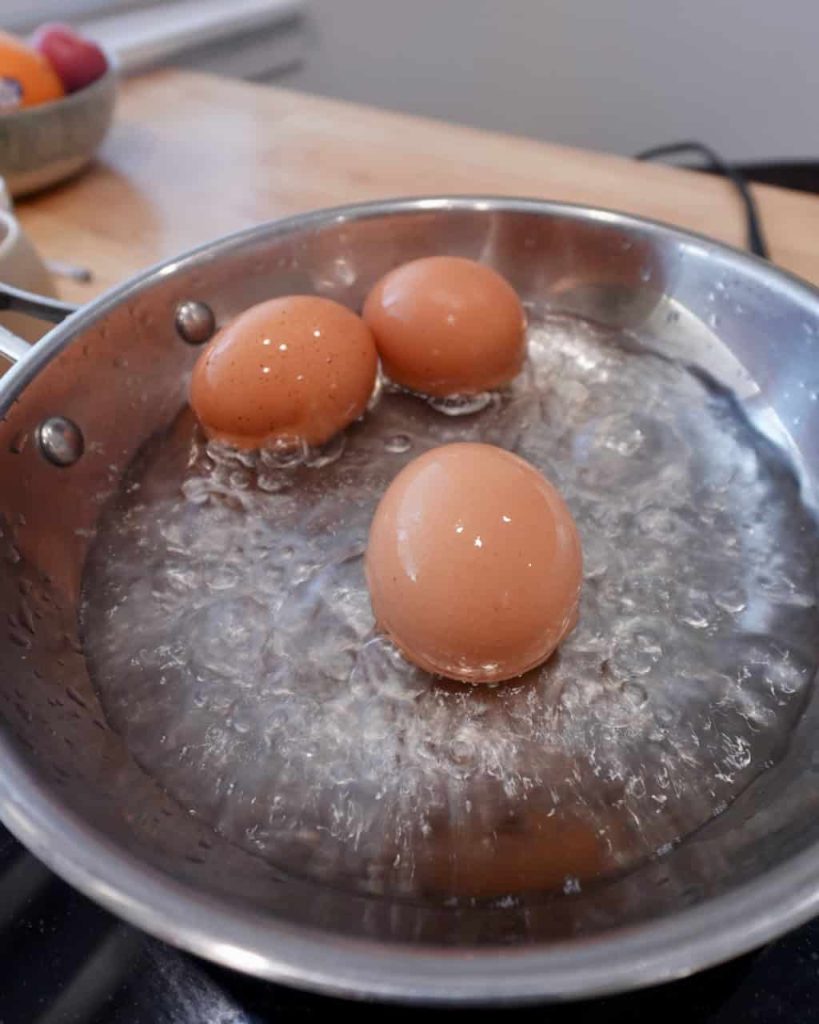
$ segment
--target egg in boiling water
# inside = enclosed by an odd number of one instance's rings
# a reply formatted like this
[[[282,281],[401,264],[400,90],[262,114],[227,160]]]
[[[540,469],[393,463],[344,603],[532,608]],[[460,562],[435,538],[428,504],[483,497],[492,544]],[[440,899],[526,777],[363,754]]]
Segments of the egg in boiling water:
[[[330,299],[304,295],[272,299],[249,308],[222,329],[202,353],[194,369],[190,389],[191,404],[207,436],[240,448],[254,449],[283,440],[322,444],[364,413],[373,390],[377,368],[377,355],[371,331],[355,313]]]
[[[436,256],[411,261],[386,274],[372,289],[365,302],[363,317],[373,332],[385,372],[396,383],[429,396],[440,397],[481,393],[510,382],[520,371],[525,353],[525,313],[516,292],[502,276],[486,265],[458,257]]]
[[[582,577],[582,557],[578,534],[570,511],[554,486],[527,462],[506,451],[486,444],[458,443],[436,448],[418,457],[401,471],[383,496],[372,523],[366,557],[366,572],[374,614],[378,623],[408,659],[433,674],[471,682],[494,682],[519,676],[545,660],[576,624]]]

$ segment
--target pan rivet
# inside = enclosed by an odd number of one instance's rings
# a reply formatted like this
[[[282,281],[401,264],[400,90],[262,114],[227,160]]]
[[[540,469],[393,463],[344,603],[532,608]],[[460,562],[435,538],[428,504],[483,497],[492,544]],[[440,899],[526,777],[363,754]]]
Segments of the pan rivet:
[[[202,302],[194,300],[189,300],[180,303],[176,308],[175,321],[176,330],[182,339],[191,345],[201,345],[212,337],[216,327],[214,314],[208,305]]]
[[[67,418],[60,416],[53,416],[41,423],[37,431],[37,438],[41,452],[46,459],[58,467],[67,467],[72,465],[82,456],[84,449],[84,441],[82,433],[75,423]]]

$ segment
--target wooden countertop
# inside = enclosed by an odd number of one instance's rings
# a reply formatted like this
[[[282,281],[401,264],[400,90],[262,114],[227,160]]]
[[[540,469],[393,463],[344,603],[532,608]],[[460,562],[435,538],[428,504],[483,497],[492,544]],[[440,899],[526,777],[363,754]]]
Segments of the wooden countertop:
[[[381,197],[441,193],[484,193],[539,197],[585,203],[653,217],[743,246],[745,226],[741,207],[733,187],[718,178],[537,142],[197,73],[163,70],[124,82],[116,123],[96,165],[82,177],[18,205],[19,217],[44,255],[92,269],[92,284],[62,283],[64,297],[82,302],[143,267],[209,239],[255,223],[308,209]],[[774,262],[819,284],[819,198],[760,185],[755,189]]]

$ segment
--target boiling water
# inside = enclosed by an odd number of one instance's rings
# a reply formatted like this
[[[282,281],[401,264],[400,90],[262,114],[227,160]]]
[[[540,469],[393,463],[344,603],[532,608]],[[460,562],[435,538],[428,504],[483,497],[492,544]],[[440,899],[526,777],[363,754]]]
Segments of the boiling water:
[[[143,450],[101,522],[87,565],[83,619],[86,653],[107,714],[141,764],[179,801],[231,840],[293,872],[364,891],[439,900],[502,899],[526,889],[575,891],[597,875],[623,870],[674,843],[718,813],[782,752],[816,668],[819,627],[814,579],[816,526],[800,503],[796,480],[776,452],[743,419],[731,399],[679,364],[576,320],[550,319],[531,329],[528,368],[506,393],[468,408],[433,410],[418,398],[384,391],[367,417],[327,450],[298,460],[240,454],[204,444],[188,414]],[[579,626],[549,663],[516,682],[480,688],[437,681],[410,665],[376,634],[362,573],[367,530],[379,497],[401,467],[431,446],[478,439],[518,452],[558,485],[578,520],[584,548],[585,581]]]

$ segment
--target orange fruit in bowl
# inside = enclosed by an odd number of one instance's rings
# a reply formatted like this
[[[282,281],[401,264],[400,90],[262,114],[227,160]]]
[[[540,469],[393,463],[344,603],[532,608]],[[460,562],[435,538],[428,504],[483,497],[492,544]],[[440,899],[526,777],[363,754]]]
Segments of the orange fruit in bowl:
[[[65,91],[59,76],[48,61],[41,54],[30,48],[10,34],[0,31],[0,114],[7,113],[19,108],[30,107],[63,97]]]

